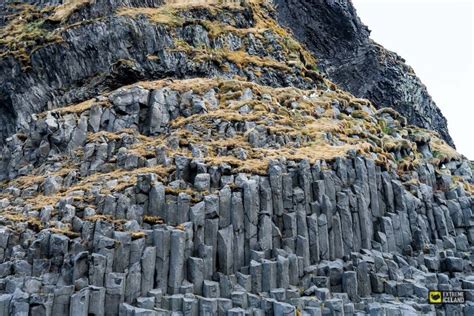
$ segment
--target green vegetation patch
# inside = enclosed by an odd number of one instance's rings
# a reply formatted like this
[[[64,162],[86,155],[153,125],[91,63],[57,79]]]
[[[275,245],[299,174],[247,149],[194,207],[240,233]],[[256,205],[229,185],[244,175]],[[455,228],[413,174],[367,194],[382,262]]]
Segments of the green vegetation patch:
[[[62,37],[57,32],[51,31],[45,28],[45,23],[49,15],[53,10],[51,7],[40,9],[32,5],[24,4],[15,4],[17,11],[8,18],[9,22],[5,26],[0,28],[0,58],[8,56],[12,56],[20,61],[23,67],[28,67],[30,63],[30,57],[32,52],[41,47],[48,44],[62,41]]]

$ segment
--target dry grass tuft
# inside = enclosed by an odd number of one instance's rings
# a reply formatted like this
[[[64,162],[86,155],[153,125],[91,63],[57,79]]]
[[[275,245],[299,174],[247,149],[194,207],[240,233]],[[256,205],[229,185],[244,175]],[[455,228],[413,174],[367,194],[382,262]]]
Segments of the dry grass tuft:
[[[106,174],[98,173],[86,177],[66,190],[62,190],[53,196],[45,196],[41,194],[25,199],[25,202],[32,205],[34,209],[40,209],[47,205],[55,205],[60,199],[71,195],[72,192],[79,191],[89,192],[94,186],[102,184],[110,180],[118,179],[118,184],[114,189],[114,191],[118,190],[122,190],[128,187],[135,185],[137,180],[136,178],[138,174],[145,173],[155,173],[160,181],[166,182],[167,176],[175,169],[173,167],[154,166],[156,167],[149,167],[130,170],[119,169]],[[109,193],[104,188],[102,193]],[[81,199],[81,197],[73,197],[76,199]]]
[[[434,158],[438,159],[441,163],[445,163],[454,160],[458,160],[462,159],[462,155],[460,154],[454,149],[450,146],[444,141],[438,138],[433,138],[430,142]]]
[[[151,225],[164,224],[164,220],[161,217],[157,216],[145,215],[143,219],[144,222],[149,224]]]
[[[19,8],[18,12],[11,17],[6,25],[0,28],[0,58],[8,56],[12,56],[20,61],[24,69],[29,68],[30,59],[30,55],[34,50],[47,44],[62,41],[62,37],[57,33],[46,30],[43,26],[46,18],[50,11],[50,7],[39,11],[35,6],[27,4],[15,4]]]
[[[65,0],[63,4],[58,6],[54,8],[54,12],[49,18],[49,20],[57,22],[65,22],[74,12],[83,7],[92,3],[93,0]]]
[[[85,111],[90,109],[95,103],[95,99],[91,99],[74,105],[64,107],[51,111],[54,113],[63,114],[61,115],[68,114],[77,113],[81,113]]]
[[[184,19],[177,15],[178,12],[176,8],[169,5],[165,5],[158,8],[138,7],[140,8],[134,7],[133,8],[127,7],[121,8],[116,12],[120,16],[124,16],[135,17],[139,15],[143,15],[150,19],[154,23],[167,25],[175,27],[184,25]]]
[[[44,227],[40,220],[38,218],[34,217],[27,217],[21,214],[15,213],[6,212],[2,212],[1,214],[0,212],[0,218],[13,222],[14,224],[23,223],[27,223],[29,228],[37,232],[41,231]]]
[[[94,106],[95,105],[103,107],[108,107],[109,105],[107,101],[97,101],[94,99],[90,99],[85,101],[75,104],[44,112],[37,114],[38,119],[39,118],[45,118],[48,113],[52,113],[61,115],[72,114],[80,114],[88,110]]]
[[[80,233],[74,232],[66,228],[49,228],[48,230],[52,232],[53,233],[57,234],[61,234],[73,239],[76,238],[80,237]]]
[[[134,240],[140,239],[145,237],[146,236],[145,232],[141,231],[137,232],[135,232],[131,233],[131,239]]]

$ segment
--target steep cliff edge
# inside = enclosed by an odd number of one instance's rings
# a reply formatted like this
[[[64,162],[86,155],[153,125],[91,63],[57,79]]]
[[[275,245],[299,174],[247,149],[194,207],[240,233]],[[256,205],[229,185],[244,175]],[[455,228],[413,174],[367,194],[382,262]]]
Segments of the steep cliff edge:
[[[298,40],[306,45],[319,59],[319,66],[328,76],[332,80],[346,90],[358,97],[370,99],[377,107],[392,107],[406,117],[410,123],[425,128],[435,130],[450,144],[455,146],[449,134],[447,122],[445,118],[430,96],[426,88],[416,76],[412,68],[406,65],[404,60],[394,52],[389,51],[369,38],[370,31],[360,20],[350,0],[275,0],[277,7],[279,22],[291,29]]]
[[[33,18],[15,22],[24,36],[8,38],[6,58],[12,67],[4,76],[30,83],[29,90],[6,90],[13,99],[22,100],[32,114],[3,143],[0,153],[0,315],[256,315],[384,315],[473,314],[474,181],[469,162],[432,131],[409,124],[404,116],[390,108],[377,109],[369,100],[358,98],[327,79],[318,70],[318,61],[277,22],[274,8],[264,1],[221,1],[163,4],[149,0],[97,1],[91,6],[79,1],[76,9],[18,7]],[[465,291],[465,304],[428,305],[428,292],[432,289]],[[60,12],[61,23],[51,18]],[[51,100],[43,109],[40,101]]]

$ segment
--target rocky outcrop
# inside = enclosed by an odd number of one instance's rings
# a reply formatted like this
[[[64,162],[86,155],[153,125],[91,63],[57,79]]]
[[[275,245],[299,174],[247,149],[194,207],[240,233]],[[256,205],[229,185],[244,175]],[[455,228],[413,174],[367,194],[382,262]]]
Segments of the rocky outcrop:
[[[3,143],[0,153],[0,315],[280,315],[427,314],[471,314],[473,310],[472,250],[474,246],[473,177],[469,163],[434,132],[408,124],[407,119],[391,108],[376,109],[370,101],[353,96],[319,74],[315,59],[274,20],[271,6],[258,2],[211,4],[191,6],[116,7],[113,14],[64,29],[67,44],[53,43],[35,51],[23,79],[35,77],[39,85],[29,92],[9,93],[35,107],[33,100],[54,100],[42,112],[41,107]],[[427,303],[428,290],[465,290],[466,304],[435,306]],[[56,53],[75,65],[69,69],[60,68],[60,59],[50,66],[51,73],[41,72],[34,63],[48,58],[45,52]],[[61,90],[61,76],[70,71],[68,89]],[[9,56],[17,69],[26,66]],[[93,9],[70,14],[95,14]],[[105,71],[90,79],[91,72]],[[106,64],[120,57],[109,69]]]
[[[31,13],[29,7],[18,12],[20,21],[31,19],[37,24],[44,43],[37,45],[20,39],[29,36],[38,36],[36,32],[30,31],[28,24],[16,23],[11,26],[20,34],[15,37],[7,37],[0,47],[6,50],[0,60],[0,112],[0,144],[19,127],[28,126],[32,114],[90,98],[100,92],[144,79],[206,77],[223,76],[227,77],[240,76],[266,85],[279,86],[291,85],[308,88],[311,84],[309,76],[301,76],[300,57],[297,50],[299,45],[287,49],[287,54],[296,49],[292,56],[282,54],[282,46],[276,42],[270,29],[263,38],[246,31],[256,26],[252,10],[237,10],[231,7],[224,11],[212,12],[195,7],[183,12],[167,12],[166,8],[153,10],[148,7],[159,6],[163,1],[137,0],[133,1],[99,0],[93,5],[86,3],[59,21],[55,21],[55,10],[48,13]],[[248,34],[246,38],[229,37],[218,29],[227,25]],[[271,68],[288,67],[285,62],[291,60],[295,63],[289,67],[294,74],[282,75]],[[254,63],[260,76],[242,70],[240,63]],[[244,50],[245,55],[231,53]],[[267,15],[273,14],[270,10]]]
[[[405,60],[393,52],[389,51],[369,38],[370,31],[360,20],[352,3],[348,0],[275,0],[279,21],[292,30],[296,38],[303,43],[317,56],[321,70],[325,72],[331,80],[358,97],[370,99],[377,107],[392,107],[406,117],[410,123],[425,128],[437,131],[450,145],[454,146],[448,130],[447,121],[430,96],[426,88],[416,76],[412,68],[405,64]]]
[[[355,103],[342,104],[342,91],[320,92],[288,89],[277,90],[243,81],[201,80],[147,82],[123,88],[90,101],[43,114],[26,130],[10,139],[3,152],[2,177],[11,179],[2,190],[1,275],[2,309],[14,312],[65,315],[91,314],[98,315],[159,314],[173,312],[194,315],[242,314],[248,312],[270,315],[302,313],[351,314],[357,311],[378,314],[402,310],[404,314],[434,313],[435,307],[426,302],[429,289],[465,289],[468,300],[472,300],[472,247],[474,240],[473,211],[474,199],[459,180],[472,181],[472,173],[465,160],[451,160],[441,175],[431,163],[422,163],[414,170],[396,174],[390,164],[382,164],[376,151],[366,156],[360,144],[350,146],[342,130],[324,127],[329,116],[335,126],[353,116],[351,125],[354,130],[368,122],[354,114]],[[411,141],[427,145],[426,158],[434,149],[436,140],[413,135],[405,137],[404,146],[390,146],[391,153],[404,159],[416,153]],[[298,124],[298,117],[317,129],[301,134],[284,120],[278,119],[270,126],[261,125],[288,107],[292,109],[293,124]],[[365,112],[387,121],[399,132],[403,129],[392,112],[376,113],[367,102]],[[446,309],[469,314],[472,305],[452,305]],[[321,127],[326,144],[314,145]],[[326,109],[319,104],[330,96],[334,105]],[[306,112],[307,106],[316,108],[313,114]],[[376,120],[365,126],[370,131]],[[285,135],[277,132],[287,126]]]
[[[38,25],[48,33],[55,33],[55,38],[46,39],[30,48],[29,57],[7,54],[0,61],[0,81],[8,84],[0,85],[0,143],[18,127],[27,125],[31,115],[45,109],[83,100],[92,97],[95,93],[119,86],[119,82],[130,83],[138,79],[169,77],[182,78],[216,74],[208,67],[198,67],[182,61],[177,65],[178,58],[164,53],[171,44],[166,30],[153,27],[145,20],[113,17],[116,9],[124,6],[141,7],[157,7],[163,4],[164,0],[107,0],[85,1],[75,0],[58,14],[54,11],[42,14]],[[370,40],[368,29],[360,22],[351,3],[346,1],[319,1],[276,1],[279,20],[290,28],[298,40],[305,44],[319,59],[318,66],[336,83],[356,96],[369,99],[378,107],[393,107],[407,118],[411,124],[437,131],[450,145],[454,146],[447,128],[447,122],[411,68],[405,65],[403,59]],[[245,16],[237,16],[232,24],[241,27],[250,27],[251,21]],[[2,12],[9,17],[11,6],[6,2],[0,12],[0,25],[4,24]],[[59,4],[63,1],[33,1],[29,1],[42,7]],[[272,85],[289,84],[268,79],[263,83]],[[158,55],[160,59],[148,60],[148,55]],[[195,19],[205,19],[195,12]],[[123,65],[122,60],[129,60],[129,64]],[[21,31],[17,38],[25,38]],[[201,43],[194,41],[194,45],[208,45]],[[48,76],[44,76],[44,69],[48,69]],[[15,43],[14,47],[21,46],[21,43]],[[22,11],[17,8],[13,12]]]

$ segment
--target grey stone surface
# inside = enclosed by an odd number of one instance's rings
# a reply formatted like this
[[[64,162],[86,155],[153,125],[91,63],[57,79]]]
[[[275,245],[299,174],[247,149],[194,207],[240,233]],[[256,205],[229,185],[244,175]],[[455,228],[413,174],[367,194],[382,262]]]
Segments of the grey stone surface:
[[[203,283],[203,296],[209,298],[219,298],[220,296],[220,289],[219,284],[220,283],[216,282],[205,280]]]
[[[274,302],[273,306],[274,314],[277,315],[294,315],[295,311],[295,307],[287,303],[279,302]]]
[[[230,187],[226,186],[219,191],[219,227],[222,228],[228,227],[231,223],[232,201],[232,191]]]
[[[126,276],[121,273],[110,273],[106,275],[105,285],[106,289],[105,300],[105,315],[115,315],[118,313],[119,305],[124,302],[125,296],[125,292]]]
[[[194,291],[197,295],[201,295],[202,293],[202,288],[204,280],[204,262],[202,258],[189,257],[188,262],[188,277],[189,281],[193,283],[194,287]]]
[[[141,296],[145,295],[154,288],[154,283],[155,279],[154,277],[155,273],[156,253],[156,247],[148,247],[144,249],[144,251],[141,260]]]
[[[262,291],[262,274],[263,276],[262,268],[262,264],[252,260],[250,263],[250,273],[252,280],[252,293],[258,293]]]
[[[228,227],[223,229],[219,230],[217,236],[217,240],[218,270],[225,274],[232,274],[233,270],[234,270],[233,265],[233,242],[234,238],[233,231],[233,227],[229,225]]]
[[[1,295],[0,296],[0,311],[2,315],[8,315],[10,308],[10,303],[12,298],[10,294],[3,294]]]
[[[262,263],[262,291],[266,292],[270,292],[273,289],[277,287],[277,261],[263,260]]]
[[[245,243],[245,262],[250,262],[250,250],[256,249],[257,245],[257,234],[258,216],[259,206],[258,183],[254,180],[250,180],[244,183],[243,192],[244,218],[245,240],[244,245]]]
[[[89,305],[88,314],[91,314],[96,316],[100,316],[105,315],[105,299],[106,289],[102,287],[98,287],[92,286],[89,289]]]
[[[107,257],[99,254],[95,253],[91,255],[89,266],[89,283],[92,285],[100,287],[104,285],[105,274],[106,270],[106,263]]]
[[[156,245],[156,260],[155,265],[156,269],[155,278],[155,283],[158,287],[164,291],[168,291],[168,279],[170,256],[170,231],[160,228],[153,231],[154,244]]]
[[[168,291],[174,294],[178,293],[182,282],[184,278],[183,270],[185,262],[184,258],[185,240],[185,235],[183,231],[177,230],[172,230],[170,238],[170,246],[169,273]]]
[[[72,286],[62,286],[64,287],[59,287],[55,289],[54,290],[54,298],[52,311],[52,315],[58,316],[63,315],[67,315],[70,311],[70,302],[71,296],[74,291],[74,287]]]
[[[277,282],[277,286],[284,289],[288,288],[290,283],[289,274],[289,259],[281,256],[278,256],[277,261],[277,276],[276,278]]]
[[[329,242],[328,225],[327,218],[325,214],[321,214],[318,218],[318,227],[319,237],[318,235],[320,254],[320,258],[323,260],[328,260],[330,255]]]
[[[0,57],[1,70],[8,64],[30,89],[11,95],[12,80],[6,80],[9,91],[0,88],[0,106],[10,114],[19,103],[39,104],[26,116],[11,119],[25,121],[9,139],[0,139],[0,313],[16,315],[256,315],[431,314],[450,315],[470,311],[469,305],[435,308],[424,301],[430,289],[465,289],[467,298],[472,299],[473,199],[467,183],[473,183],[469,162],[460,156],[444,162],[434,156],[435,135],[406,125],[406,119],[391,110],[377,110],[365,100],[353,98],[321,77],[302,48],[273,27],[258,30],[268,19],[271,26],[274,13],[261,3],[211,4],[190,10],[180,6],[161,17],[161,1],[135,0],[130,3],[100,1],[77,7],[62,23],[45,22],[38,27],[47,32],[61,27],[62,45],[46,43],[32,53],[32,69],[23,71],[12,56]],[[46,87],[28,76],[37,72],[45,53],[58,59],[72,78],[54,72],[40,80],[60,80]],[[308,145],[326,144],[343,149],[349,138],[371,143],[373,148],[350,149],[334,159],[316,160],[334,151],[306,151]],[[324,0],[305,8],[344,8],[352,5]],[[114,16],[121,5],[131,5],[130,12],[145,9],[146,17],[126,13]],[[179,77],[198,79],[145,81],[126,87],[130,82],[173,76],[179,68]],[[61,108],[66,103],[89,99],[104,88],[110,91],[78,106]],[[338,124],[338,128],[313,133],[319,122]],[[367,124],[367,131],[352,126],[345,139],[338,129],[348,132],[351,122]],[[237,66],[235,52],[251,55]],[[346,21],[346,15],[316,17]],[[0,3],[0,24],[9,22],[4,13]],[[32,1],[41,7],[59,1]],[[54,96],[43,114],[44,98]],[[155,23],[156,14],[170,23]],[[108,49],[94,45],[99,37]],[[292,128],[283,129],[289,115]],[[71,44],[80,54],[71,56]],[[82,60],[94,58],[100,66]]]
[[[308,232],[309,246],[310,260],[311,264],[313,264],[317,262],[319,262],[320,255],[319,238],[318,219],[316,214],[312,214],[312,215],[307,217]]]
[[[125,302],[130,303],[134,302],[140,295],[141,291],[141,282],[142,276],[141,265],[137,262],[131,266],[128,270],[126,278],[125,289],[124,296],[125,294]]]
[[[90,297],[90,293],[89,289],[85,288],[80,291],[75,293],[71,296],[70,303],[70,309],[69,314],[72,315],[87,316],[89,312]]]
[[[358,285],[357,272],[353,271],[347,271],[343,273],[342,278],[342,286],[343,290],[347,293],[349,298],[353,301],[357,301],[358,299]]]
[[[367,261],[363,261],[359,263],[357,273],[357,283],[358,289],[357,293],[362,297],[366,297],[370,295],[372,290],[371,289],[370,274],[369,276],[370,267],[368,262]]]

